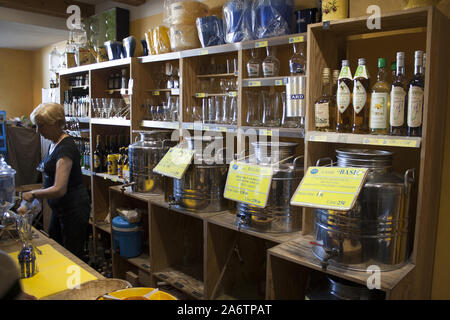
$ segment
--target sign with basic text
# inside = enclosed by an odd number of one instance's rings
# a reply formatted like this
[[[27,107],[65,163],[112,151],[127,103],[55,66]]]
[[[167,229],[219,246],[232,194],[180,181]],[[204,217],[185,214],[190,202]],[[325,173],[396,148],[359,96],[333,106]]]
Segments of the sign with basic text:
[[[297,190],[291,200],[291,205],[315,208],[343,211],[349,211],[353,208],[364,184],[367,178],[368,168],[351,168],[329,167],[310,167],[301,182]]]

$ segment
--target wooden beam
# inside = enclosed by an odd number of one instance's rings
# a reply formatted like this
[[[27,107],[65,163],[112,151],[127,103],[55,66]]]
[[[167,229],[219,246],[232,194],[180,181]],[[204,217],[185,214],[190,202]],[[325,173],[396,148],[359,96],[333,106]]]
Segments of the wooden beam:
[[[114,0],[117,2],[122,3],[128,5],[135,6],[139,6],[145,3],[147,1],[143,0]]]
[[[25,11],[48,15],[63,18],[69,17],[69,15],[66,11],[68,6],[73,5],[79,5],[81,12],[81,17],[88,17],[95,14],[95,6],[93,5],[70,0],[37,0],[0,0],[0,7],[5,7]]]

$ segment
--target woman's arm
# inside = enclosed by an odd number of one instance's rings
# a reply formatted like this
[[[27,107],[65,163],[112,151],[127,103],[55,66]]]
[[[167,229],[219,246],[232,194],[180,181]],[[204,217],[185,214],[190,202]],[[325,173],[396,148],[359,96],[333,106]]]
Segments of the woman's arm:
[[[56,165],[55,180],[54,185],[48,188],[44,189],[40,189],[27,192],[23,194],[23,198],[27,201],[33,201],[33,193],[36,198],[41,199],[45,198],[49,199],[60,198],[66,194],[67,190],[68,182],[73,162],[69,157],[63,157],[58,160]]]

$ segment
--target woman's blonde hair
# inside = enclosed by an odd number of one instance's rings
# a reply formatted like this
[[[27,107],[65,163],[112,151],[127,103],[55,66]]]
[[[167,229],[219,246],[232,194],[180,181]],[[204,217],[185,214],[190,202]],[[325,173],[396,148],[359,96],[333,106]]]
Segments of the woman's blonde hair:
[[[57,125],[63,129],[65,125],[65,115],[64,108],[62,105],[55,103],[44,103],[37,106],[30,115],[30,118],[33,123],[41,126],[44,125]]]

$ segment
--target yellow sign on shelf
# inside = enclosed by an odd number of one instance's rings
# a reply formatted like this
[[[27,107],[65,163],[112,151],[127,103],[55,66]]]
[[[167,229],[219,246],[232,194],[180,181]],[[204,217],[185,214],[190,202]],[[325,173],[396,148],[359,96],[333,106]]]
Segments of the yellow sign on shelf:
[[[304,42],[304,36],[296,36],[298,37],[293,37],[289,38],[289,43],[291,44],[296,43],[300,43]]]
[[[291,205],[343,211],[349,211],[354,207],[356,200],[365,182],[369,170],[365,168],[318,167],[310,167],[305,175],[291,200]]]
[[[175,147],[172,147],[153,170],[156,173],[176,179],[181,179],[192,161],[194,154],[194,150],[187,149]]]
[[[411,147],[416,148],[414,147],[419,147],[419,142],[418,140],[406,139],[384,139],[368,138],[363,140],[363,144],[370,145],[388,146],[403,147]]]
[[[232,161],[230,164],[227,180],[224,193],[224,198],[235,201],[252,205],[263,208],[266,207],[273,174],[273,168],[270,166],[261,166],[253,164],[249,164],[240,162]]]
[[[206,93],[196,93],[196,97],[199,98],[205,98],[206,97]]]
[[[268,41],[258,41],[260,42],[256,42],[255,47],[256,48],[260,48],[267,47],[268,45]]]
[[[260,87],[261,85],[261,81],[249,81],[249,87]]]

